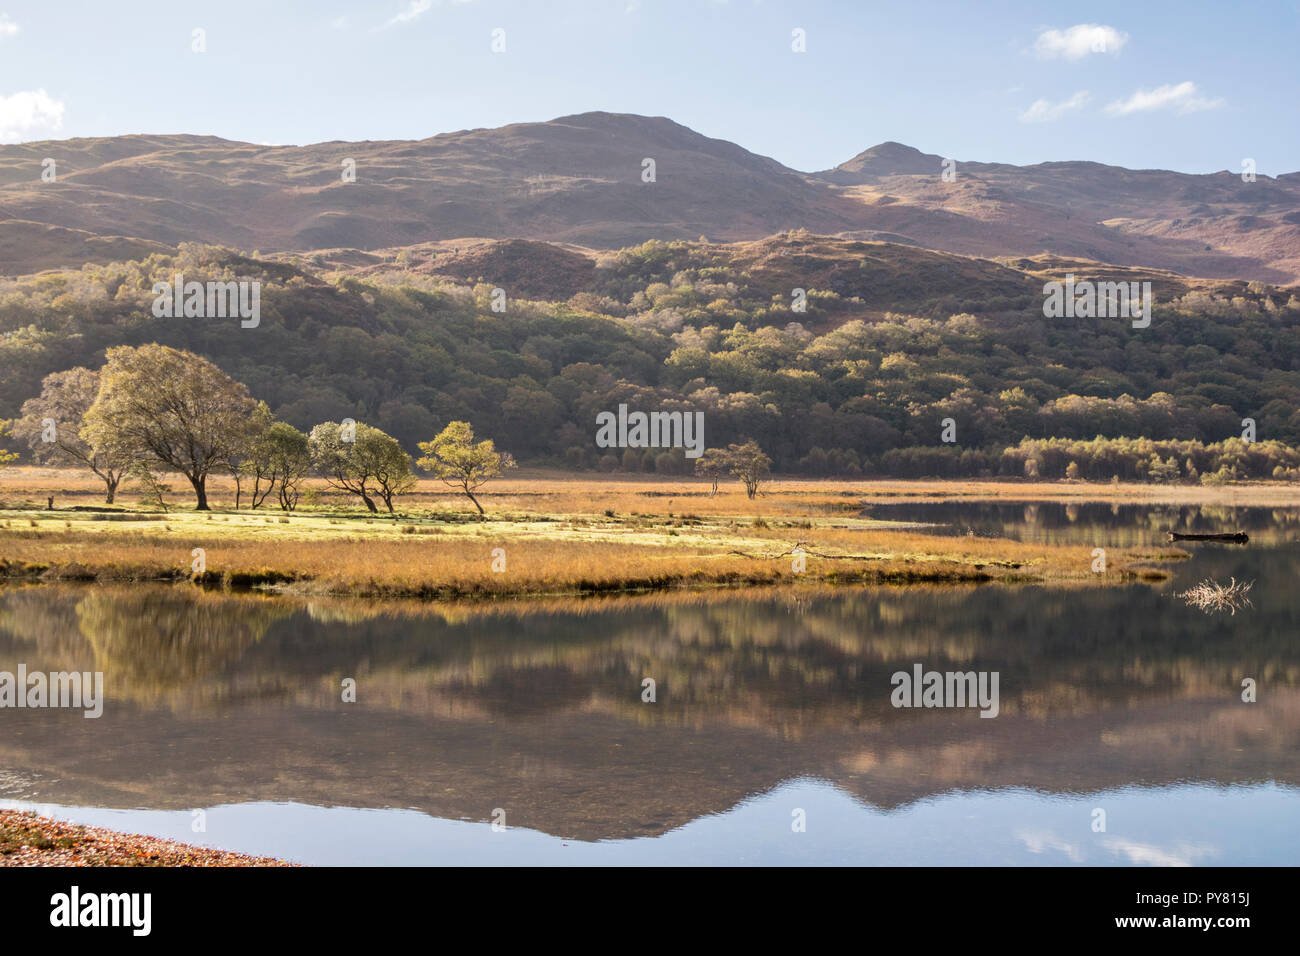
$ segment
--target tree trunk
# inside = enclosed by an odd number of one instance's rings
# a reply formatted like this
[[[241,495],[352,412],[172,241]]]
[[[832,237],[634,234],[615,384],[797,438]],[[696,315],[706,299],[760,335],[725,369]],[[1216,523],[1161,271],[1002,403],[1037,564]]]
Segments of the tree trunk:
[[[105,504],[114,504],[115,500],[115,494],[118,483],[120,479],[115,477],[113,478],[105,478],[106,490]]]
[[[368,509],[371,513],[378,513],[378,510],[373,500],[366,493],[362,492],[361,495]]]
[[[481,517],[486,516],[483,508],[473,493],[466,489],[465,492],[470,499],[475,505]]]
[[[196,477],[188,476],[194,489],[196,496],[195,511],[210,511],[206,493],[206,476],[202,476]]]

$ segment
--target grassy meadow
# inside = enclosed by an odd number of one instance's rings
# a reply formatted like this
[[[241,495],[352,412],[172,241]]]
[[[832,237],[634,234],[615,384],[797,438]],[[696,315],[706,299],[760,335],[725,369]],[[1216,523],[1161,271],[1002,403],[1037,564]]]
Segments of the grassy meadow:
[[[448,598],[575,594],[711,586],[947,582],[1044,582],[1101,585],[1166,578],[1165,565],[1186,555],[1175,547],[1109,549],[1105,573],[1093,573],[1089,547],[1027,543],[997,538],[940,536],[923,527],[863,517],[863,504],[917,500],[1083,501],[1295,506],[1300,490],[1286,483],[1219,487],[1027,482],[774,480],[751,502],[737,482],[725,482],[713,496],[707,483],[696,479],[597,478],[538,472],[493,482],[480,491],[487,518],[481,521],[469,501],[435,480],[423,480],[399,501],[397,515],[373,515],[316,481],[297,512],[284,513],[270,501],[258,509],[233,510],[234,481],[218,477],[208,484],[213,512],[195,512],[184,480],[172,475],[167,512],[144,507],[129,485],[109,508],[93,475],[56,469],[13,468],[0,472],[0,576],[11,581],[194,581],[211,586],[279,588],[307,593],[401,598]],[[807,569],[797,571],[792,550],[803,548]],[[195,572],[195,549],[203,549],[203,568]]]

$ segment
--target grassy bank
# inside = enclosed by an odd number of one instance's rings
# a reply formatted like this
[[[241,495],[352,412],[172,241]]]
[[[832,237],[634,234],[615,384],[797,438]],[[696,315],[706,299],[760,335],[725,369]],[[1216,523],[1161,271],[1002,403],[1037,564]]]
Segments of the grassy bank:
[[[270,510],[144,511],[129,492],[110,510],[93,503],[93,486],[74,474],[24,469],[7,473],[0,489],[0,577],[11,580],[186,581],[229,587],[271,586],[311,593],[391,597],[452,598],[801,583],[1036,582],[1114,583],[1167,576],[1159,565],[1186,555],[1173,547],[1109,550],[1105,573],[1095,573],[1091,548],[930,534],[924,526],[877,521],[863,515],[863,502],[887,490],[871,483],[795,482],[775,484],[757,500],[727,486],[713,496],[705,483],[537,478],[500,482],[485,498],[487,521],[438,483],[422,482],[397,516],[373,516],[319,492],[310,507],[291,514]],[[964,497],[962,483],[944,483],[944,487],[913,489],[931,501],[937,493]],[[56,510],[43,510],[18,496],[55,496]],[[216,482],[215,501],[229,491]]]

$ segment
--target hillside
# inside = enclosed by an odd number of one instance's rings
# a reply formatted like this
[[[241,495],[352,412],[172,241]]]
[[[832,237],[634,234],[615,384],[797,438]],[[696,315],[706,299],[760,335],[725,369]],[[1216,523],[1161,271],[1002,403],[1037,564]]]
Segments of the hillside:
[[[1300,173],[1246,183],[1231,172],[1200,176],[1155,170],[1132,171],[1093,163],[1059,162],[1026,167],[958,161],[956,183],[940,182],[940,158],[897,143],[883,143],[830,170],[807,174],[660,117],[587,112],[544,122],[440,134],[420,141],[333,142],[302,146],[264,146],[193,135],[109,137],[0,146],[0,274],[13,275],[149,253],[156,246],[196,240],[266,253],[351,249],[367,251],[470,238],[535,239],[608,251],[652,239],[755,240],[788,229],[899,243],[982,257],[1060,255],[1193,275],[1288,284],[1300,281]],[[57,160],[58,182],[40,182],[44,158]],[[342,162],[355,160],[356,182],[342,182]],[[655,182],[641,181],[645,158],[655,160]]]
[[[1295,452],[1276,457],[1266,442],[1300,443],[1300,300],[1292,292],[1257,283],[1209,281],[1050,256],[992,261],[798,232],[738,243],[653,242],[605,254],[534,242],[473,240],[364,252],[340,250],[255,258],[188,243],[175,253],[0,281],[0,418],[14,416],[50,371],[101,364],[107,347],[158,341],[211,359],[297,428],[348,416],[378,426],[412,449],[452,420],[466,420],[525,462],[624,471],[686,471],[691,464],[676,453],[602,452],[593,442],[595,415],[625,402],[639,408],[704,411],[710,448],[753,437],[780,468],[810,473],[995,474],[1024,463],[1002,452],[1022,439],[1136,438],[1217,443],[1240,436],[1243,417],[1257,419],[1260,458],[1242,462],[1242,475],[1295,467]],[[1042,282],[1067,272],[1151,281],[1157,302],[1149,329],[1112,319],[1047,320],[1042,313]],[[235,320],[152,317],[153,284],[181,272],[190,279],[260,279],[261,324],[246,330]],[[1136,460],[1091,456],[1101,477],[1138,475],[1152,456],[1190,478],[1210,460],[1189,446],[1144,447]],[[957,441],[940,443],[941,422],[956,422]],[[791,308],[794,287],[806,290],[806,311]],[[504,292],[505,311],[493,311],[493,289]]]
[[[666,119],[591,113],[547,122],[447,133],[416,142],[325,143],[302,147],[268,147],[198,136],[126,137],[0,147],[0,217],[168,243],[197,240],[261,250],[309,250],[345,246],[366,249],[469,236],[542,238],[608,248],[655,238],[752,238],[799,225],[825,232],[856,226],[854,205],[775,162],[726,142],[707,138]],[[40,161],[46,155],[58,159],[58,183],[39,183]],[[650,156],[656,161],[656,183],[642,183],[642,160]],[[341,162],[355,160],[356,183],[342,183]],[[23,269],[61,264],[42,256]]]

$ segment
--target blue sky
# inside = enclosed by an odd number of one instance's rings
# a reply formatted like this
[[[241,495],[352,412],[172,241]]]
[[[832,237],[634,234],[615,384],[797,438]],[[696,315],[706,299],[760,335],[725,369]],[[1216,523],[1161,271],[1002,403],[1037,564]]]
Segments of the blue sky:
[[[137,133],[198,133],[254,142],[303,144],[331,140],[416,139],[452,130],[542,120],[591,109],[660,115],[806,171],[828,168],[877,143],[891,139],[956,159],[1026,163],[1070,159],[1193,172],[1236,170],[1250,156],[1267,176],[1300,169],[1300,0],[1268,0],[1239,6],[1206,2],[1081,3],[692,0],[230,0],[204,2],[0,0],[0,142]],[[806,53],[792,51],[794,29],[806,31]],[[192,52],[195,28],[205,30],[206,53]],[[493,31],[504,29],[505,52],[492,52]]]

